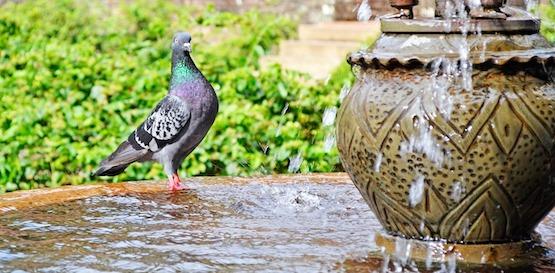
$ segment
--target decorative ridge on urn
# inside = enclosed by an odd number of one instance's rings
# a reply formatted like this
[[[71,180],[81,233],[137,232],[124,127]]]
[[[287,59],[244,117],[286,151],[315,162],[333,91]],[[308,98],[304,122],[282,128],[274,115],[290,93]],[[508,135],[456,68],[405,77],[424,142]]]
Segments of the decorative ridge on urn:
[[[381,19],[382,29],[383,34],[371,50],[362,50],[351,53],[347,57],[347,62],[352,65],[377,69],[392,69],[398,67],[414,68],[429,67],[439,58],[448,59],[456,61],[461,59],[460,48],[462,44],[467,45],[468,51],[467,59],[472,65],[481,70],[492,68],[510,67],[513,71],[532,70],[541,74],[545,74],[543,67],[555,67],[555,49],[539,34],[540,26],[540,20],[531,16],[521,9],[508,6],[502,6],[497,2],[493,1],[489,2],[484,0],[480,11],[491,9],[495,12],[502,12],[508,16],[502,19],[494,18],[450,18],[446,19],[436,18],[403,19],[388,17]],[[543,78],[545,75],[536,75]]]
[[[384,68],[390,69],[397,67],[426,67],[439,58],[445,58],[457,61],[460,57],[457,46],[461,39],[466,39],[470,49],[468,59],[474,65],[486,69],[490,67],[512,66],[516,64],[522,64],[551,67],[555,65],[555,50],[540,34],[530,35],[516,35],[510,36],[488,35],[478,36],[472,35],[465,38],[459,35],[401,35],[390,34],[377,41],[372,51],[363,50],[351,53],[347,58],[348,64],[377,69]],[[524,69],[529,66],[522,66],[519,68]],[[421,48],[427,48],[424,53]]]

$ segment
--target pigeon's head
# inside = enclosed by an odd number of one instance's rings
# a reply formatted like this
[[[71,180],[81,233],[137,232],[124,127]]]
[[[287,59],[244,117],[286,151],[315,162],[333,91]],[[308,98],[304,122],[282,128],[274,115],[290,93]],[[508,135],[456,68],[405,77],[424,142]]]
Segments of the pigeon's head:
[[[189,33],[185,32],[179,32],[174,35],[172,46],[172,50],[174,51],[191,52],[192,47],[191,46],[191,36]]]

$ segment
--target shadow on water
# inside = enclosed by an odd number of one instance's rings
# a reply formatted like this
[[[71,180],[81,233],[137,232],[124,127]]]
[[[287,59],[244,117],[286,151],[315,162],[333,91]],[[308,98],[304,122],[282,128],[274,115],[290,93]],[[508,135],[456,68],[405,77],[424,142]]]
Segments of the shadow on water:
[[[0,272],[9,272],[20,270],[27,272],[243,272],[293,272],[527,272],[554,272],[554,256],[551,250],[545,249],[539,254],[534,254],[532,263],[526,265],[490,266],[466,266],[460,263],[454,264],[433,264],[428,270],[425,263],[407,262],[403,266],[393,258],[383,254],[374,242],[374,232],[381,228],[354,187],[347,183],[312,183],[308,181],[294,184],[272,184],[250,183],[241,185],[193,183],[191,190],[175,194],[161,193],[133,194],[122,196],[99,196],[26,210],[0,214]],[[538,230],[550,241],[555,229],[552,218],[548,217]]]

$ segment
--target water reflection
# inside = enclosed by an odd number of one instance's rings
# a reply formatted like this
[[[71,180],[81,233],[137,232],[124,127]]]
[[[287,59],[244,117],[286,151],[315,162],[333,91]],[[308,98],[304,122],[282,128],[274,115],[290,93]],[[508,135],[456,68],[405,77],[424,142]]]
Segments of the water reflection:
[[[177,194],[158,193],[154,194],[137,194],[126,196],[96,197],[40,208],[0,215],[0,272],[10,272],[18,270],[33,272],[263,272],[440,272],[447,272],[456,268],[457,272],[548,272],[553,269],[553,252],[545,248],[528,264],[503,267],[466,266],[459,263],[427,264],[384,254],[374,243],[374,232],[381,228],[354,187],[350,184],[304,182],[292,184],[262,184],[254,183],[241,185],[193,183],[191,190]],[[555,218],[549,217],[537,230],[552,242]]]

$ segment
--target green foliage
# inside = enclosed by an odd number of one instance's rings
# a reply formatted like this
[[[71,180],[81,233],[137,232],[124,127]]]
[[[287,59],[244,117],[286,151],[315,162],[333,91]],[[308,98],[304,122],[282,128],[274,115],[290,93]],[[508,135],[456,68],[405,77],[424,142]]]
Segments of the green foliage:
[[[336,150],[324,151],[324,137],[334,129],[322,128],[321,121],[324,108],[338,106],[338,94],[343,85],[352,83],[352,76],[346,64],[337,70],[327,83],[313,83],[307,76],[284,70],[277,65],[261,71],[258,60],[282,39],[294,35],[296,23],[282,17],[251,11],[240,15],[216,11],[212,8],[203,10],[173,4],[169,1],[133,1],[108,7],[104,1],[38,0],[4,4],[0,10],[0,181],[0,192],[47,186],[53,187],[65,184],[78,184],[91,181],[90,173],[105,156],[109,155],[148,114],[150,110],[167,92],[170,67],[170,47],[172,34],[180,29],[193,32],[193,55],[198,65],[216,89],[220,100],[219,116],[206,139],[183,164],[182,172],[187,175],[247,175],[286,172],[290,157],[300,153],[304,157],[301,172],[324,172],[338,170],[339,162]],[[135,164],[123,174],[108,181],[166,178],[158,164]]]
[[[541,31],[544,36],[551,42],[555,42],[555,6],[551,5],[544,5],[540,7],[539,8],[541,13],[542,21],[542,27]]]

